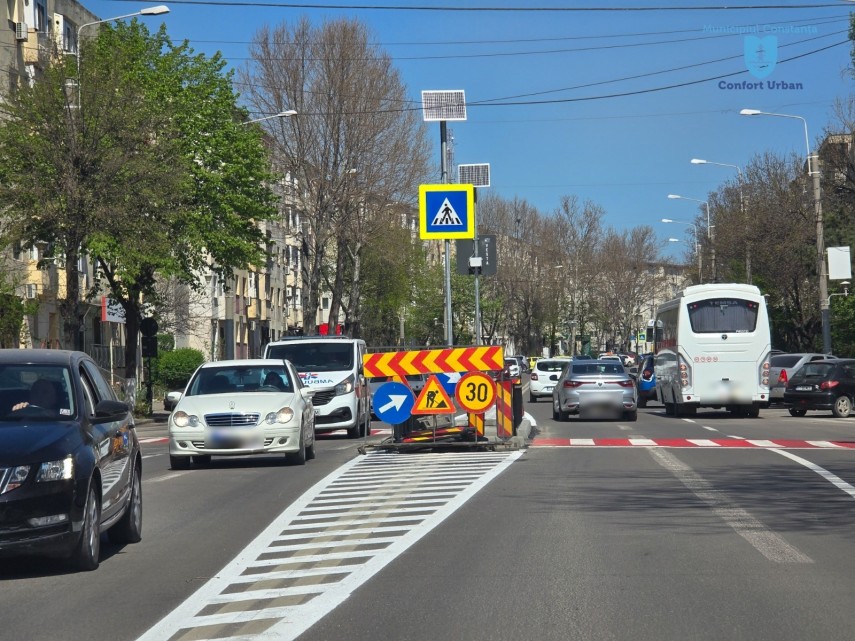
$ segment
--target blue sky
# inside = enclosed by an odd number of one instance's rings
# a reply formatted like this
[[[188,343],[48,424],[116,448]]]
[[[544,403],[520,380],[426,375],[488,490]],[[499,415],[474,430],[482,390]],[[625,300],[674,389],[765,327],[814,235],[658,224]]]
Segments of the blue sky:
[[[209,54],[220,51],[234,68],[246,63],[248,43],[260,26],[308,16],[315,23],[342,15],[362,20],[395,62],[416,106],[423,90],[464,90],[468,105],[466,122],[451,122],[455,163],[490,163],[492,191],[506,198],[524,198],[547,214],[556,208],[562,195],[574,194],[605,207],[607,225],[620,229],[650,223],[663,241],[670,236],[686,238],[687,227],[659,223],[662,216],[691,221],[698,212],[697,202],[666,199],[669,192],[700,200],[736,172],[729,167],[690,164],[692,157],[744,167],[755,154],[768,150],[805,155],[804,125],[797,119],[738,115],[743,107],[801,116],[807,120],[811,145],[833,121],[832,104],[852,92],[847,36],[849,12],[855,10],[855,2],[806,0],[802,2],[744,0],[713,11],[704,7],[725,5],[707,0],[584,0],[580,1],[532,0],[405,0],[266,2],[232,4],[169,2],[170,14],[145,19],[152,31],[164,22],[173,41],[188,39],[196,51]],[[778,62],[767,76],[749,71],[744,52],[748,36],[765,38],[764,61],[776,54]],[[83,4],[102,18],[130,13],[151,4],[117,0],[84,0]],[[680,255],[685,246],[665,243],[668,254]],[[436,146],[439,166],[439,125],[431,122]],[[756,42],[749,49],[751,62],[758,62]],[[446,7],[442,10],[404,10],[416,7]],[[668,7],[655,10],[629,10],[649,7]]]

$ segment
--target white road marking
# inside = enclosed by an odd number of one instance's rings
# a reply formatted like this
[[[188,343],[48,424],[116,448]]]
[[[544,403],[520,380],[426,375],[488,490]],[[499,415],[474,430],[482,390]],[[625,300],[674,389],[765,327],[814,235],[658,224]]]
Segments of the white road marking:
[[[593,438],[570,438],[569,442],[571,446],[593,446],[595,443]]]
[[[718,432],[720,431],[715,428],[707,426],[701,426],[703,429],[714,432]]]
[[[688,418],[684,418],[680,419],[686,422],[695,424],[693,423],[697,422],[696,421],[692,419]]]
[[[721,447],[720,444],[708,439],[686,439],[690,442],[696,445],[703,447]]]
[[[161,456],[165,456],[166,454],[164,451],[163,453],[144,455],[143,454],[142,459],[146,459]]]
[[[758,440],[746,439],[746,442],[758,447],[771,448],[777,447],[777,445],[769,440]]]
[[[354,458],[311,488],[280,515],[222,570],[141,637],[139,641],[223,639],[243,640],[258,639],[293,640],[345,600],[350,594],[443,521],[522,455],[523,451],[507,452],[425,454],[408,455],[375,453]]]
[[[805,441],[809,444],[821,448],[829,448],[848,449],[836,444],[829,441]]]
[[[661,449],[649,449],[650,454],[661,466],[670,471],[694,494],[703,501],[726,523],[738,534],[769,560],[778,563],[813,563],[812,559],[804,554],[768,528],[747,511],[733,503],[724,492],[717,490],[697,473],[670,453]]]
[[[656,441],[646,438],[630,438],[629,441],[630,445],[637,446],[656,446]]]
[[[777,449],[772,449],[772,451],[788,458],[806,467],[820,476],[836,487],[855,499],[855,487],[841,479],[829,471],[805,459],[786,451]]]
[[[188,471],[183,471],[179,472],[174,472],[168,473],[163,476],[153,478],[145,479],[142,483],[154,483],[172,480],[179,477],[191,473]]]

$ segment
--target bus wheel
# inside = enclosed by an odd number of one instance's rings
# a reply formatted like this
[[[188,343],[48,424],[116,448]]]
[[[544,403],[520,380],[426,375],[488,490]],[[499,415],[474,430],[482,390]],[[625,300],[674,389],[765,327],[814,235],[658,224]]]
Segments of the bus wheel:
[[[760,408],[752,405],[745,408],[745,416],[749,418],[758,418],[759,416]]]
[[[671,416],[675,414],[675,407],[674,403],[672,403],[664,402],[665,412],[665,414]]]

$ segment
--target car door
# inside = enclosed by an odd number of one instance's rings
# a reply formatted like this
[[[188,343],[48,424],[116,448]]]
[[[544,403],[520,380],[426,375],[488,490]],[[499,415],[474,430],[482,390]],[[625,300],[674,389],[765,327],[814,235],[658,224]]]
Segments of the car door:
[[[116,400],[115,395],[94,364],[84,360],[80,366],[80,376],[85,398],[84,409],[84,422],[97,448],[102,479],[102,519],[107,520],[122,508],[127,499],[130,488],[131,461],[130,454],[133,443],[131,428],[130,413],[121,421],[112,421],[101,423],[92,423],[95,416],[95,408],[101,400]]]

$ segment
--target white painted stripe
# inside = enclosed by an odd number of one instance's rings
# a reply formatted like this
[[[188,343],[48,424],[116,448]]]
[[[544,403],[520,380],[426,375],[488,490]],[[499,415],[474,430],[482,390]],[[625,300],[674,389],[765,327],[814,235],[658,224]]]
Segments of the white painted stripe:
[[[655,440],[644,438],[631,438],[627,440],[629,440],[629,444],[633,446],[654,446],[657,444]]]
[[[769,448],[778,447],[778,445],[773,442],[769,440],[758,440],[746,439],[746,442],[755,446],[760,447]]]
[[[720,444],[708,439],[686,439],[691,443],[698,446],[705,447],[721,447]]]
[[[779,563],[813,563],[812,559],[787,542],[742,508],[732,503],[725,493],[714,488],[711,484],[669,452],[662,449],[649,449],[650,454],[661,466],[670,471],[694,494],[711,508],[713,512],[765,557],[771,561]]]
[[[729,438],[742,440],[746,440],[746,437],[739,436],[733,435],[727,435],[728,437]]]
[[[347,552],[329,552],[322,555],[258,560],[261,555],[269,556],[273,551],[269,544],[285,531],[293,532],[292,521],[306,519],[299,516],[329,485],[355,468],[387,461],[389,454],[371,454],[353,459],[315,485],[283,512],[231,562],[168,615],[140,637],[138,641],[161,641],[172,637],[180,630],[201,625],[247,620],[278,620],[263,633],[265,638],[287,641],[294,639],[345,600],[352,592],[441,523],[486,485],[525,453],[521,450],[489,458],[496,463],[476,481],[461,487],[459,493],[445,504],[428,515],[424,520],[383,550],[367,550]],[[214,600],[225,598],[229,586],[237,579],[244,580],[246,567],[267,567],[298,562],[306,562],[355,557],[368,557],[367,561],[338,581],[322,586],[323,593],[309,602],[296,607],[196,617],[199,611]],[[431,457],[441,456],[444,461],[461,460],[453,454],[419,456],[412,465],[431,462]],[[325,528],[327,515],[313,515],[309,517],[319,523],[317,527]],[[401,518],[410,510],[406,508],[395,508],[394,517]],[[387,525],[376,511],[368,511],[366,515]],[[307,586],[302,593],[315,592],[320,586]],[[357,511],[345,513],[347,518],[357,515]],[[328,569],[330,574],[337,573],[334,567]],[[341,517],[334,515],[328,518],[334,520]]]
[[[680,419],[688,423],[693,423],[693,425],[696,421],[692,419],[688,418],[684,418]]]
[[[829,448],[848,449],[836,444],[829,441],[805,441],[810,445],[821,448]]]
[[[570,438],[569,441],[570,445],[585,446],[594,446],[594,439],[584,438]]]
[[[714,432],[718,432],[720,431],[715,428],[707,426],[701,426],[703,429]]]
[[[172,480],[179,477],[190,473],[190,471],[182,471],[180,472],[171,472],[159,477],[145,479],[143,482],[144,484],[149,483],[155,483],[167,481]]]
[[[855,498],[855,487],[841,479],[829,471],[809,461],[789,452],[783,450],[775,449],[773,451],[794,461],[804,466],[819,475],[830,483],[850,496]]]

